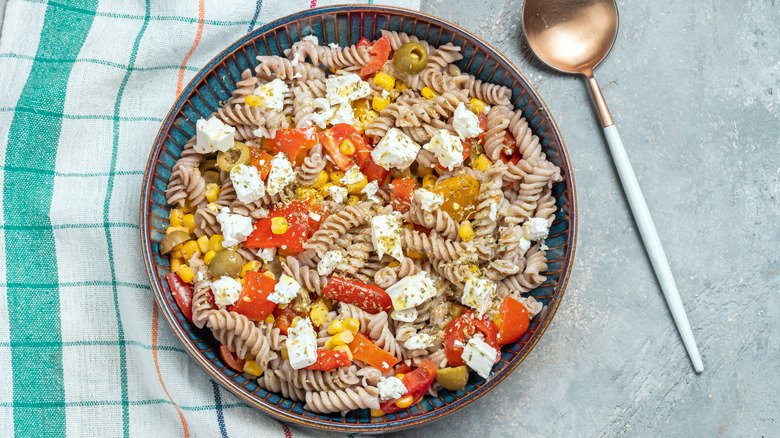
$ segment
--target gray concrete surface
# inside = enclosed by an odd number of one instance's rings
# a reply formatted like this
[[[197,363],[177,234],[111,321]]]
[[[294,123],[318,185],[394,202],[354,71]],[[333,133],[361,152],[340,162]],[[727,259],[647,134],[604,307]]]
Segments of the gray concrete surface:
[[[619,1],[620,32],[614,49],[596,72],[652,212],[706,364],[704,374],[696,375],[691,367],[641,243],[582,82],[579,78],[555,74],[528,60],[520,34],[520,1],[423,0],[423,9],[473,31],[512,59],[540,92],[560,127],[573,163],[579,203],[579,233],[575,264],[563,302],[548,331],[522,365],[494,390],[464,410],[423,430],[393,436],[437,438],[512,436],[780,436],[780,249],[780,8],[775,1]]]

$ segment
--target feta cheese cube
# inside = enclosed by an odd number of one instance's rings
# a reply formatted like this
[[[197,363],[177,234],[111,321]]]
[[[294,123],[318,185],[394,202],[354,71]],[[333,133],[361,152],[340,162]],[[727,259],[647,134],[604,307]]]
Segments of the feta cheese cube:
[[[490,204],[489,217],[490,220],[495,221],[497,220],[498,204],[496,201],[492,201],[494,202]]]
[[[414,322],[418,315],[418,311],[414,308],[408,308],[410,309],[397,310],[391,311],[391,317],[393,320],[405,322]]]
[[[328,43],[328,47],[332,49],[337,49],[341,47],[337,44],[333,43]]]
[[[339,263],[344,259],[342,252],[337,250],[333,250],[325,253],[323,257],[317,265],[317,270],[319,275],[324,276],[330,275],[333,271],[338,263]]]
[[[477,334],[470,339],[464,348],[461,357],[467,365],[485,379],[489,378],[490,372],[498,357],[498,351],[485,342],[481,334]]]
[[[194,151],[203,154],[211,153],[219,151],[225,152],[234,146],[235,128],[225,124],[215,116],[208,119],[199,119],[196,124],[196,128],[197,136],[196,143],[193,147]]]
[[[231,214],[229,207],[223,207],[221,211],[216,218],[221,227],[223,238],[223,246],[226,248],[231,248],[246,240],[246,238],[253,232],[252,219],[238,214]]]
[[[335,107],[331,107],[330,102],[325,98],[316,98],[311,103],[314,111],[311,115],[301,127],[310,127],[312,122],[324,130],[329,122],[334,116],[336,109]]]
[[[249,203],[257,200],[265,195],[265,186],[256,167],[239,164],[232,169],[230,173],[230,178],[238,199],[244,203]]]
[[[330,119],[330,124],[336,126],[334,125],[345,123],[345,124],[354,125],[356,121],[353,109],[351,105],[347,103],[335,106],[335,111],[331,120]]]
[[[483,278],[477,278],[471,277],[466,280],[464,292],[461,301],[464,305],[468,306],[477,310],[477,313],[481,316],[487,311],[497,287],[495,282],[489,279]]]
[[[354,165],[345,173],[341,180],[341,184],[346,185],[355,184],[363,181],[365,177],[361,172],[358,166]]]
[[[293,278],[283,273],[274,288],[274,292],[268,295],[268,300],[277,304],[288,304],[297,296],[301,289],[300,284]]]
[[[420,149],[420,145],[416,143],[397,128],[394,127],[389,129],[385,135],[378,143],[375,149],[371,152],[371,156],[375,163],[387,170],[394,167],[402,170],[408,168],[415,159]]]
[[[278,111],[282,111],[284,103],[284,96],[289,90],[289,88],[283,80],[277,78],[270,82],[257,87],[254,94],[263,98],[264,107]]]
[[[344,203],[347,198],[348,192],[346,188],[334,185],[327,188],[332,201],[338,203]]]
[[[419,333],[414,335],[405,341],[404,346],[407,349],[411,350],[427,348],[433,346],[436,338],[430,334]]]
[[[415,307],[423,303],[436,295],[437,291],[432,279],[425,270],[417,274],[405,277],[386,289],[386,292],[391,298],[394,309],[398,311]]]
[[[452,125],[457,134],[464,140],[476,137],[484,131],[479,126],[479,121],[477,115],[466,109],[464,104],[462,101],[455,110]]]
[[[275,248],[265,248],[261,250],[260,250],[258,254],[258,257],[266,263],[271,263],[274,259],[276,255],[277,249]]]
[[[224,307],[233,304],[238,300],[242,287],[240,283],[234,279],[228,276],[224,276],[219,279],[211,283],[211,287],[214,297],[214,302],[220,307]]]
[[[531,241],[536,241],[544,239],[547,237],[549,232],[547,219],[541,218],[531,218],[525,222],[522,227],[523,227],[524,237]]]
[[[443,196],[429,191],[421,188],[416,190],[414,196],[416,202],[420,204],[423,210],[428,212],[432,212],[437,209],[443,204],[444,200]]]
[[[447,130],[441,129],[433,136],[430,142],[422,148],[434,153],[440,164],[450,170],[452,170],[463,163],[463,144],[460,138],[456,136],[452,136]]]
[[[309,318],[305,318],[298,321],[294,327],[289,328],[286,343],[289,361],[292,368],[298,370],[306,367],[315,363],[317,359],[317,336]]]
[[[379,391],[379,400],[382,402],[393,399],[398,399],[404,396],[408,391],[401,379],[392,376],[387,378],[381,377],[379,382],[377,384],[377,388]]]
[[[374,246],[380,259],[385,254],[389,254],[400,262],[404,257],[401,242],[401,236],[399,220],[393,214],[375,215],[371,220],[371,233]]]
[[[326,96],[331,105],[346,103],[371,95],[371,89],[368,83],[364,81],[356,74],[346,74],[344,75],[334,75],[326,79]]]
[[[268,176],[267,188],[269,195],[274,195],[282,191],[284,188],[295,180],[295,173],[290,162],[283,153],[277,153],[273,158],[271,162],[271,169]]]
[[[378,181],[372,181],[367,184],[360,192],[366,195],[368,199],[375,199],[374,197],[378,191],[379,187],[378,185]]]
[[[309,212],[308,215],[309,218],[317,222],[319,222],[321,219],[321,215],[313,212]]]

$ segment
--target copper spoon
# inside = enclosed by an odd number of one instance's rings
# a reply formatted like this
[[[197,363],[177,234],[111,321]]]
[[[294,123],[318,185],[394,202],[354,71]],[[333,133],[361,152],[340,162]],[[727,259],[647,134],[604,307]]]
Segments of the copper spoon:
[[[522,28],[531,49],[540,60],[553,69],[566,73],[580,74],[585,77],[622,185],[651,262],[688,354],[697,373],[703,372],[703,364],[670,268],[643,195],[617,130],[600,89],[593,75],[593,70],[608,54],[616,38],[619,19],[615,0],[525,0],[522,11]]]

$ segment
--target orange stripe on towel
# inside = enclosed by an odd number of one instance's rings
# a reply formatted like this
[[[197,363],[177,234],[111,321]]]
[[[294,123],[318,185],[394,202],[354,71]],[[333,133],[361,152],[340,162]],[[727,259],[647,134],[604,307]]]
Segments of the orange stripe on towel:
[[[167,389],[162,377],[161,370],[159,365],[157,345],[158,339],[158,323],[159,319],[157,303],[153,303],[152,327],[151,334],[151,342],[153,358],[158,378],[166,395],[176,409],[182,423],[185,438],[189,438],[190,436],[187,423],[182,411],[172,399]]]
[[[185,56],[179,69],[178,73],[176,93],[177,97],[181,92],[183,87],[183,83],[185,68],[190,57],[198,46],[202,36],[205,18],[205,13],[204,0],[199,0],[198,25],[195,39],[191,47]]]

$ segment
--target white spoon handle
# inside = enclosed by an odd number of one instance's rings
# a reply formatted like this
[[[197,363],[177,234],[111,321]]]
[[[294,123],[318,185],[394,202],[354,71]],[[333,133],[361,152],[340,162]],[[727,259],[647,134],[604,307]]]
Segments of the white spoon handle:
[[[625,150],[616,126],[613,124],[604,128],[604,132],[621,182],[632,212],[653,267],[686,349],[697,373],[701,373],[703,369],[703,364],[681,300],[665,254],[640,187]]]

